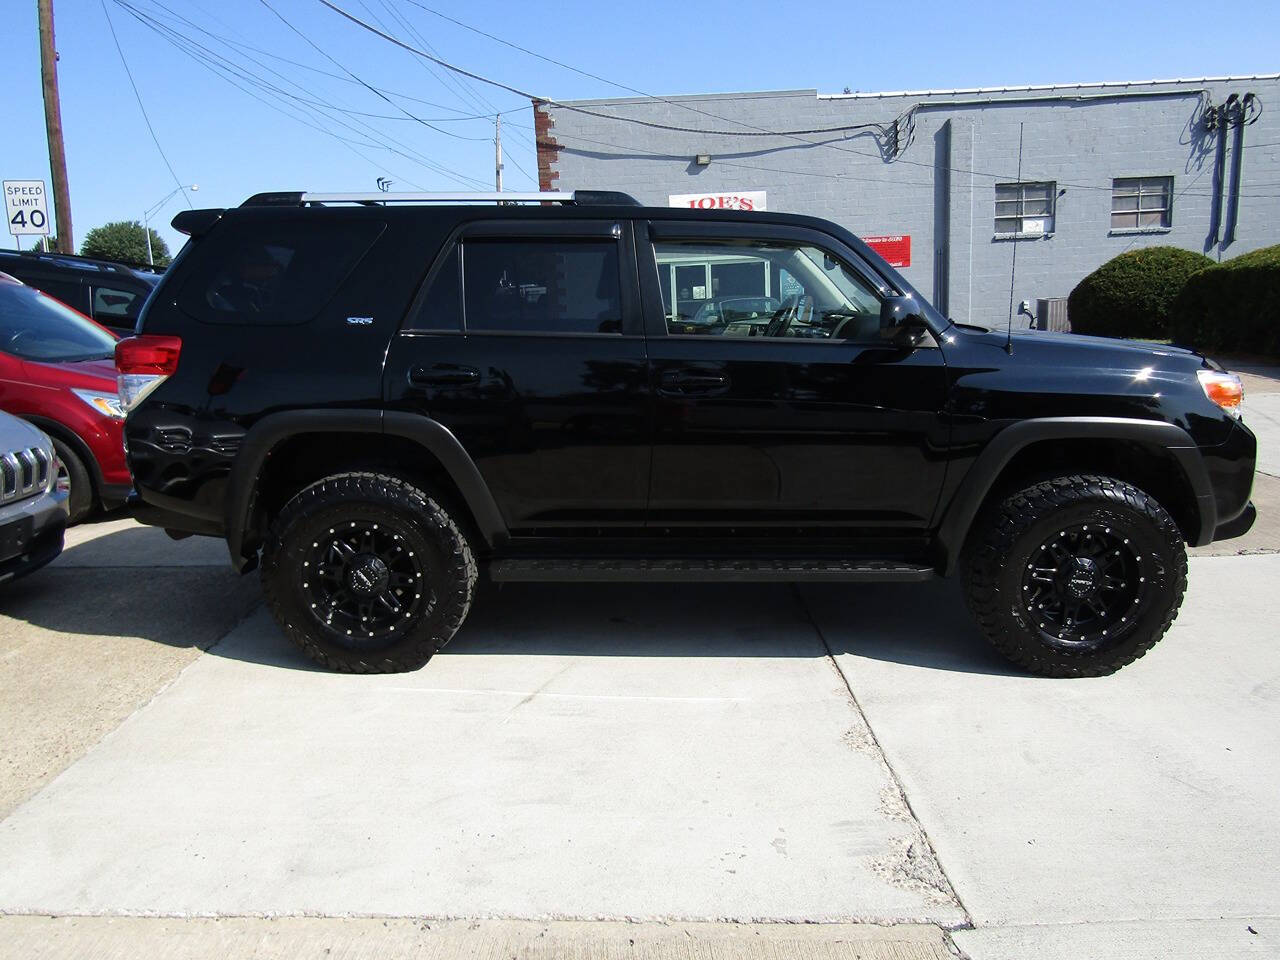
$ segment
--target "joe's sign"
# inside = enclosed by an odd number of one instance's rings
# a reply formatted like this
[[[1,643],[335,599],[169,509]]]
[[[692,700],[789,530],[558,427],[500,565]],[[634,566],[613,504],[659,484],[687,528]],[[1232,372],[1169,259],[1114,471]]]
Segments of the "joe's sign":
[[[741,191],[697,194],[669,195],[669,206],[696,209],[718,209],[752,211],[763,211],[767,209],[766,200],[766,191]]]

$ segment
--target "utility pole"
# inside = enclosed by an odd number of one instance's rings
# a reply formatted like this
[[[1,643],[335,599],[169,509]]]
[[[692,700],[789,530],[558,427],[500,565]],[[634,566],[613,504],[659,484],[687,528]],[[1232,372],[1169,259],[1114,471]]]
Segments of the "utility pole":
[[[499,113],[495,118],[495,183],[497,192],[502,192],[503,188],[502,179],[503,165],[501,139],[501,116]]]
[[[57,73],[57,56],[55,44],[52,0],[37,0],[41,62],[41,72],[47,136],[56,215],[56,230],[58,247],[61,252],[71,253],[75,250],[60,107]]]

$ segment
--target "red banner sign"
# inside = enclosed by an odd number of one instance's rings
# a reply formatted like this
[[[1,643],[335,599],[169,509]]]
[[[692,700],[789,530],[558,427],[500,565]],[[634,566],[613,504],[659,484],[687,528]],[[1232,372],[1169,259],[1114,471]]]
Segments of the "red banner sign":
[[[863,241],[874,250],[892,267],[896,268],[907,267],[911,266],[911,235],[888,235],[862,237]]]

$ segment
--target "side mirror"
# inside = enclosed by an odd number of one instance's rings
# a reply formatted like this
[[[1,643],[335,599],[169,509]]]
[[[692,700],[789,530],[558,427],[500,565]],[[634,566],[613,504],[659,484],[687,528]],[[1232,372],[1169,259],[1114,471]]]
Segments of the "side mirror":
[[[895,296],[886,298],[881,304],[880,327],[881,337],[902,348],[911,349],[919,346],[927,341],[930,333],[917,301],[911,296]]]
[[[886,297],[881,304],[881,335],[887,335],[898,329],[914,316],[917,321],[925,319],[920,313],[920,304],[915,302],[915,297]]]

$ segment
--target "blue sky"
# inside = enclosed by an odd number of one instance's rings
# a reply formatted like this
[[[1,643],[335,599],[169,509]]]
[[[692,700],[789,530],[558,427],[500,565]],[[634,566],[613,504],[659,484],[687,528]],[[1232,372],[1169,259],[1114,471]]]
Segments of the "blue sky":
[[[77,243],[92,226],[114,219],[137,219],[179,183],[199,183],[193,206],[233,206],[253,192],[276,189],[373,189],[376,176],[390,177],[398,189],[455,189],[472,181],[491,185],[493,173],[492,119],[465,119],[503,109],[506,189],[535,189],[527,174],[536,174],[529,103],[513,94],[472,81],[465,84],[348,22],[314,0],[201,0],[123,0],[136,10],[206,48],[195,53],[238,65],[295,97],[355,111],[336,114],[251,85],[245,93],[145,25],[116,0],[55,0],[64,126]],[[808,88],[864,91],[1268,73],[1279,70],[1280,2],[1241,2],[1218,8],[1177,0],[1142,2],[986,3],[979,7],[957,2],[888,3],[658,2],[627,4],[569,1],[522,4],[467,0],[334,0],[338,5],[417,46],[424,41],[446,60],[519,88],[562,99],[628,95],[620,88],[525,55],[423,10],[424,6],[610,81],[655,94]],[[34,2],[9,0],[5,17],[5,95],[0,98],[0,174],[5,179],[48,179]],[[172,176],[149,134],[108,28],[104,2],[161,145],[173,169]],[[180,238],[167,224],[185,202],[175,195],[152,221],[174,248]]]

